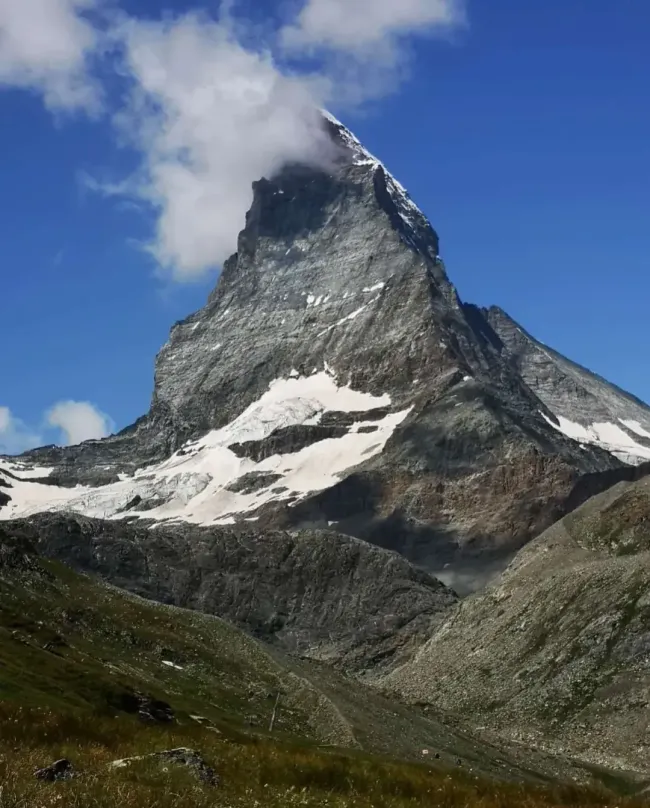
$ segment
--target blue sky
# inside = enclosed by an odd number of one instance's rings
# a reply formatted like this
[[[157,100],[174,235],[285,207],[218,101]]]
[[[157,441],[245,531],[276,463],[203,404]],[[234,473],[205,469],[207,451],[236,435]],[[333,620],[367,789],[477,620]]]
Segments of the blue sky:
[[[650,397],[644,317],[649,296],[650,110],[647,103],[650,63],[645,53],[650,36],[650,7],[635,0],[468,0],[466,24],[441,36],[401,39],[409,54],[409,76],[392,92],[366,102],[361,109],[334,110],[407,187],[439,232],[448,272],[466,301],[502,306],[538,338],[648,401]],[[40,89],[6,79],[0,90],[1,231],[3,248],[0,342],[3,365],[0,412],[9,410],[22,435],[10,445],[70,437],[69,421],[47,418],[51,407],[59,402],[89,402],[111,418],[105,428],[125,426],[146,410],[152,390],[154,357],[174,322],[202,305],[218,277],[195,256],[186,258],[187,273],[171,266],[187,245],[172,248],[170,238],[159,257],[164,269],[141,247],[156,230],[156,215],[141,202],[94,192],[84,176],[119,183],[141,164],[142,143],[124,142],[112,120],[122,88],[105,67],[99,68],[108,108],[94,118],[82,110],[46,109]],[[120,7],[133,19],[159,17],[159,0],[131,0]],[[269,1],[255,5],[256,21],[277,19],[282,5]],[[170,1],[164,8],[179,13],[198,7],[184,0]],[[240,24],[253,6],[239,3]],[[219,177],[217,164],[209,180]]]

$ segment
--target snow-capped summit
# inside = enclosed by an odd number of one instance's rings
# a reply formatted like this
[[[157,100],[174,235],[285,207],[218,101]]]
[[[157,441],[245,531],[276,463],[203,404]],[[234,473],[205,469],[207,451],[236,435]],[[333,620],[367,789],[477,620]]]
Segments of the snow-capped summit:
[[[415,249],[421,249],[429,258],[438,259],[437,249],[432,255],[432,250],[438,242],[437,236],[433,231],[429,220],[411,198],[407,190],[387,169],[383,163],[366,149],[354,134],[329,112],[323,110],[323,115],[335,139],[339,141],[352,165],[361,167],[370,172],[378,183],[384,187],[384,191],[394,206],[394,213],[400,220],[402,236],[407,244]]]
[[[585,400],[564,363],[554,360],[551,386],[538,384],[531,349],[521,352],[497,316],[462,303],[440,260],[438,235],[405,190],[339,121],[326,114],[324,124],[344,155],[331,173],[295,165],[255,184],[253,203],[233,254],[205,307],[174,327],[156,360],[154,393],[149,413],[117,436],[65,450],[47,446],[18,460],[0,461],[0,519],[62,508],[105,518],[129,518],[152,524],[183,521],[207,525],[255,523],[259,528],[319,526],[350,534],[399,551],[439,573],[502,559],[586,496],[638,471],[619,460],[632,454],[602,438],[600,412],[583,428],[597,431],[596,441],[562,428],[580,409],[571,396]],[[650,429],[644,406],[616,408],[610,402],[619,394],[583,370],[580,383],[607,411],[607,418],[643,447]]]

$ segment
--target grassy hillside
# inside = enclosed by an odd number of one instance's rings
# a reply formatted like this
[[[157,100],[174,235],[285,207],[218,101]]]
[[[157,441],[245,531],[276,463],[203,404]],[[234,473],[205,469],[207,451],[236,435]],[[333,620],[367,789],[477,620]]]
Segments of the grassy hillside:
[[[0,745],[0,777],[3,789],[0,804],[4,808],[32,808],[57,805],[71,808],[200,808],[259,806],[274,808],[301,806],[341,808],[404,808],[408,806],[438,806],[445,808],[542,808],[570,805],[574,808],[639,806],[643,803],[571,786],[554,789],[479,779],[470,772],[452,772],[413,763],[397,762],[285,741],[273,741],[242,735],[207,733],[199,727],[186,725],[169,728],[139,726],[134,722],[94,718],[92,722],[81,717],[26,709],[4,704],[0,713],[4,733]],[[124,768],[112,769],[109,763],[119,758],[180,746],[196,747],[221,778],[218,786],[203,785],[185,768],[145,760]],[[68,782],[43,783],[35,779],[32,771],[59,756],[66,756],[72,761],[80,775]]]
[[[573,787],[556,792],[543,790],[553,778],[587,777],[588,773],[564,763],[525,752],[513,753],[480,742],[436,718],[429,719],[339,676],[324,666],[282,656],[217,618],[145,601],[37,556],[30,544],[4,536],[0,547],[0,808],[47,806],[114,808],[179,808],[183,806],[386,806],[392,808],[411,805],[494,806],[624,805],[621,799]],[[202,784],[186,768],[145,759],[115,770],[109,764],[115,760],[181,746],[197,749],[221,779],[218,788]],[[44,783],[34,778],[34,770],[64,756],[80,775],[68,782]],[[273,729],[269,723],[277,704]]]

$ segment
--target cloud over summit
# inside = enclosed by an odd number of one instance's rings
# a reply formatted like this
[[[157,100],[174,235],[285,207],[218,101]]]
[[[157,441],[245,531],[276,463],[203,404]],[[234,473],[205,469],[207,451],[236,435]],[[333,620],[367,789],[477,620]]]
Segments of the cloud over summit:
[[[103,189],[109,195],[121,194],[145,203],[155,218],[149,249],[162,269],[178,281],[194,280],[217,268],[233,251],[252,197],[251,183],[263,176],[271,176],[289,162],[328,165],[331,146],[321,127],[319,108],[333,104],[356,103],[390,92],[401,79],[405,39],[412,35],[438,34],[463,22],[462,0],[302,0],[278,29],[269,25],[262,36],[258,27],[236,15],[237,3],[225,0],[217,18],[202,10],[157,21],[134,18],[114,9],[102,19],[103,31],[91,22],[105,6],[104,0],[0,0],[0,83],[39,91],[50,109],[97,108],[101,92],[89,69],[93,58],[100,63],[113,93],[107,104],[117,140],[137,149],[141,157],[140,169],[131,178],[120,178]],[[309,69],[294,67],[307,61]],[[123,90],[114,92],[116,82]]]
[[[142,172],[134,191],[157,211],[157,227],[152,249],[160,264],[181,281],[195,278],[222,262],[234,251],[237,236],[252,198],[252,182],[276,172],[289,160],[313,164],[326,163],[331,146],[323,131],[318,107],[319,91],[310,81],[281,73],[269,51],[253,52],[239,44],[229,27],[196,14],[165,23],[144,23],[132,20],[122,28],[123,62],[131,81],[130,101],[119,117],[120,125],[143,155]]]

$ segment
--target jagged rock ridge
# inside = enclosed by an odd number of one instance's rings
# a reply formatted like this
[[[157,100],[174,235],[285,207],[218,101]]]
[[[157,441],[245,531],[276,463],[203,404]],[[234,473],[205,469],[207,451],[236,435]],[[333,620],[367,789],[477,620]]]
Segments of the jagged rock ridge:
[[[625,462],[638,463],[650,460],[650,408],[643,402],[539,342],[497,306],[483,312],[502,342],[504,351],[517,371],[555,416],[558,429],[582,442],[603,446]]]
[[[295,165],[255,184],[254,200],[239,241],[205,307],[175,327],[156,360],[155,387],[150,412],[131,427],[113,438],[68,449],[46,448],[0,466],[11,489],[3,489],[11,499],[0,511],[3,518],[65,508],[92,516],[220,525],[254,520],[257,528],[323,528],[350,534],[396,550],[440,574],[452,575],[460,568],[504,563],[514,550],[592,493],[632,473],[603,447],[580,444],[559,432],[554,403],[531,385],[485,312],[462,302],[440,260],[438,235],[404,190],[340,123],[329,117],[325,123],[342,154],[331,174]]]

